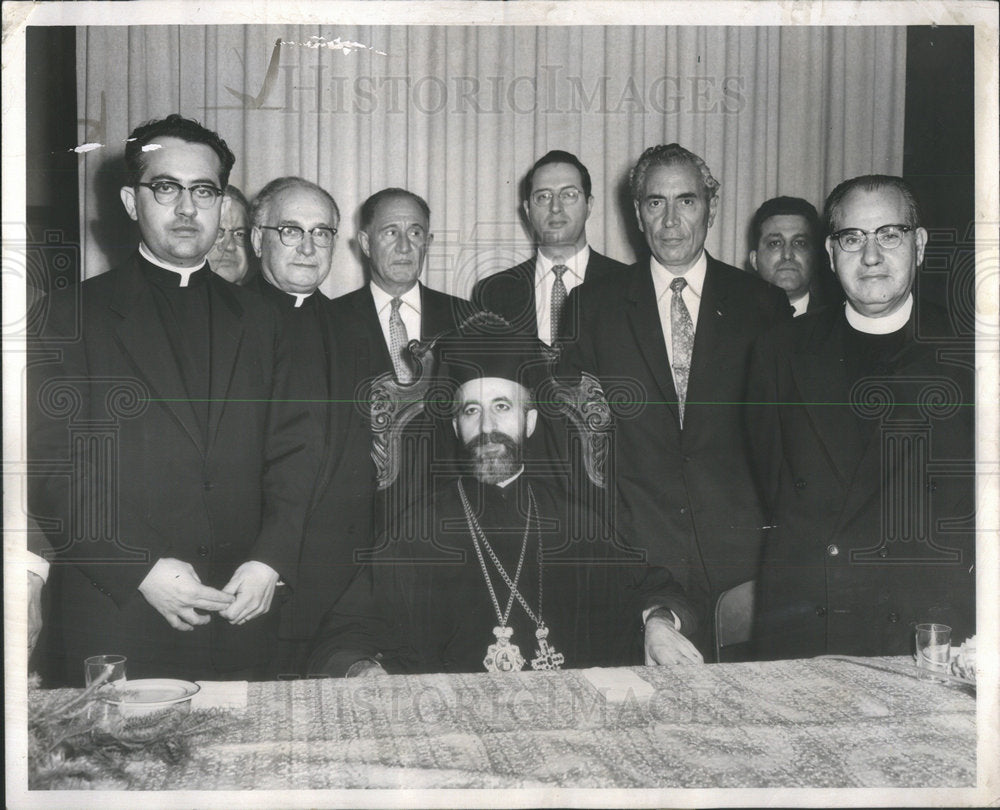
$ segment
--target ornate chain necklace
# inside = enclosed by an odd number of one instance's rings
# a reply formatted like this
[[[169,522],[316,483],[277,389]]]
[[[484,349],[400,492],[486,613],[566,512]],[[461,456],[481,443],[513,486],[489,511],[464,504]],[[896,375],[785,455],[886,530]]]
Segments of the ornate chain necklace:
[[[510,642],[514,630],[507,625],[515,597],[530,619],[535,622],[538,647],[535,658],[531,662],[533,669],[558,669],[564,662],[565,658],[547,643],[548,630],[542,619],[542,553],[540,528],[537,505],[532,488],[528,485],[529,506],[518,564],[513,580],[507,573],[488,541],[471,508],[461,480],[458,480],[458,489],[475,550],[494,608],[499,624],[493,631],[496,641],[487,648],[487,653],[483,663],[487,671],[520,671],[525,662],[517,645]],[[537,538],[537,560],[539,575],[538,591],[539,597],[538,614],[534,613],[517,588],[524,561],[533,513]],[[506,610],[502,613],[482,551],[484,546],[491,561],[510,590]]]

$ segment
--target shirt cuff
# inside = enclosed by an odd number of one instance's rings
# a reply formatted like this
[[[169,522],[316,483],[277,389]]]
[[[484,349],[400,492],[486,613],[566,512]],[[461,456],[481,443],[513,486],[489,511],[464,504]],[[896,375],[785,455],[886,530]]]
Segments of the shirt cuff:
[[[674,611],[664,606],[653,606],[643,611],[642,617],[643,619],[643,625],[645,625],[651,614],[660,609],[666,610],[672,618],[675,630],[680,631],[681,629],[681,621]]]
[[[39,576],[43,582],[47,582],[50,567],[50,563],[40,556],[30,551],[26,551],[25,562],[25,566],[26,570]]]

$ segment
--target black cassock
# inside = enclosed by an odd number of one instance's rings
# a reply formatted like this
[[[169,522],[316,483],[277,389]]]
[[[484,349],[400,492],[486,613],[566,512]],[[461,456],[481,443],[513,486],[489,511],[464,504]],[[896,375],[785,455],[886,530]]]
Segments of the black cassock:
[[[578,543],[581,514],[553,480],[523,475],[505,488],[482,484],[470,477],[460,479],[471,510],[504,569],[512,579],[518,565],[533,493],[539,519],[529,521],[526,551],[517,589],[537,617],[541,594],[541,618],[549,629],[548,644],[565,657],[565,668],[642,664],[642,611],[650,606],[668,606],[681,618],[683,632],[690,636],[698,627],[703,601],[686,596],[667,569],[648,567],[638,553],[623,546],[608,531],[601,539]],[[340,602],[326,615],[317,635],[309,665],[309,673],[343,675],[352,662],[375,656],[389,673],[482,672],[488,647],[497,642],[493,630],[499,622],[474,544],[456,480],[439,488],[424,514],[431,531],[425,541],[386,545],[372,563],[363,567]],[[529,670],[539,648],[535,622],[515,597],[507,624],[513,631],[510,642],[518,646]],[[483,548],[483,555],[501,613],[505,613],[511,591]],[[540,540],[543,554],[540,594],[538,552]]]

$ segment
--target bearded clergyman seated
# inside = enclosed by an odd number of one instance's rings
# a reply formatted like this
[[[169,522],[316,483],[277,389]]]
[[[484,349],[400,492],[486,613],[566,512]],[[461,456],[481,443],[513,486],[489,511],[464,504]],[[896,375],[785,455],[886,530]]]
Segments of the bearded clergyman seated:
[[[453,428],[465,450],[464,475],[435,481],[430,502],[416,507],[427,510],[413,525],[429,525],[431,535],[397,545],[393,554],[363,565],[346,593],[321,624],[309,662],[309,674],[343,675],[496,671],[702,662],[702,656],[689,640],[704,619],[704,595],[686,594],[667,569],[648,566],[640,554],[624,546],[610,530],[599,540],[583,539],[579,527],[586,524],[564,477],[526,470],[521,449],[540,419],[531,392],[538,354],[496,348],[512,344],[472,342],[457,338],[443,354],[439,375],[451,380],[454,404]]]

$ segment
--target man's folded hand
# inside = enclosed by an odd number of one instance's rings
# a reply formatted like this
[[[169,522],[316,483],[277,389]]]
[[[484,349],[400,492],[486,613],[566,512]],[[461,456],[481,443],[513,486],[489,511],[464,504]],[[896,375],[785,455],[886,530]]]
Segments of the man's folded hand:
[[[220,611],[220,616],[235,624],[240,624],[267,613],[270,607],[279,578],[278,573],[268,565],[257,561],[248,561],[237,568],[229,582],[222,591],[235,597],[231,605]]]
[[[186,562],[173,558],[162,558],[157,561],[137,589],[152,607],[164,616],[168,623],[177,630],[190,631],[196,626],[208,623],[211,616],[197,611],[221,611],[234,601],[234,596],[202,584],[193,566]]]

